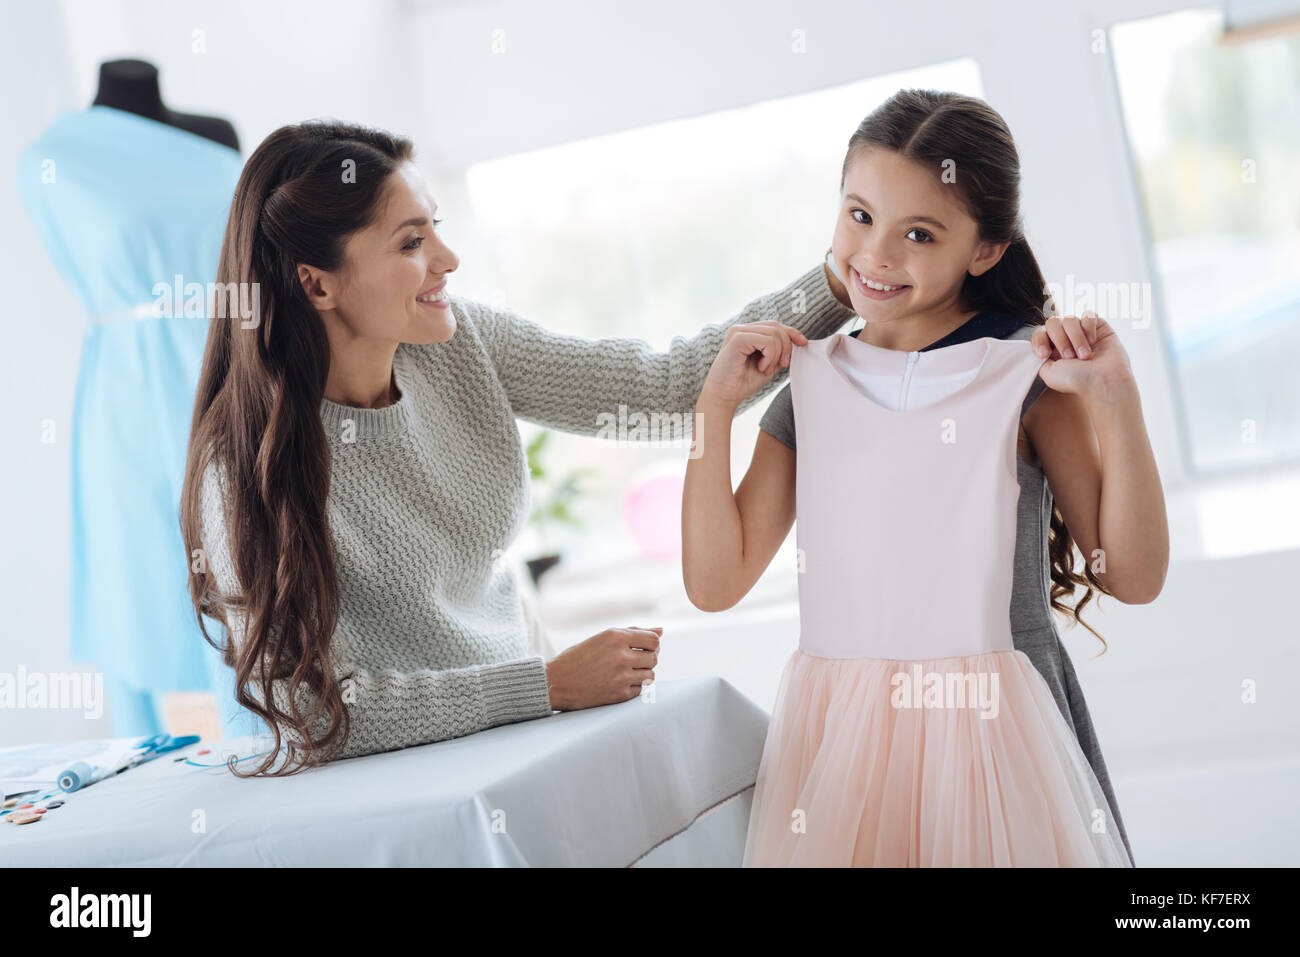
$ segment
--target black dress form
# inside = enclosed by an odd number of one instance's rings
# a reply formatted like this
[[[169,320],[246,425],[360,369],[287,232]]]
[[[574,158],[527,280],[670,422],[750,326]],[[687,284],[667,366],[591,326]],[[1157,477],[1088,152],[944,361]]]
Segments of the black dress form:
[[[93,105],[104,106],[129,112],[193,133],[239,151],[239,146],[235,130],[231,123],[221,118],[184,113],[168,109],[163,103],[160,92],[157,67],[147,62],[135,58],[102,62],[100,69],[99,87]]]

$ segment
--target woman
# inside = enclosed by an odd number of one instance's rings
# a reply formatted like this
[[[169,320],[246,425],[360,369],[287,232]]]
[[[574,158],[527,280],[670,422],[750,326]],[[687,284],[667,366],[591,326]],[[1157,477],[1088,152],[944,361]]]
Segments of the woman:
[[[218,283],[261,307],[252,322],[230,309],[215,313],[195,401],[182,504],[182,531],[191,556],[190,592],[202,630],[204,614],[227,626],[222,656],[232,668],[236,701],[266,722],[289,761],[272,772],[274,750],[252,773],[288,773],[323,761],[457,737],[500,724],[631,699],[653,678],[661,629],[609,628],[551,660],[528,656],[520,598],[512,574],[497,561],[521,529],[528,509],[528,476],[515,418],[594,437],[603,415],[619,412],[690,416],[713,360],[727,338],[739,337],[769,383],[738,408],[743,411],[771,391],[789,358],[788,327],[821,339],[852,318],[847,292],[822,264],[690,340],[675,338],[665,354],[631,338],[586,339],[553,333],[508,312],[450,296],[448,278],[459,262],[436,233],[435,205],[421,180],[407,139],[336,122],[285,126],[269,136],[247,161],[236,189],[218,268]]]

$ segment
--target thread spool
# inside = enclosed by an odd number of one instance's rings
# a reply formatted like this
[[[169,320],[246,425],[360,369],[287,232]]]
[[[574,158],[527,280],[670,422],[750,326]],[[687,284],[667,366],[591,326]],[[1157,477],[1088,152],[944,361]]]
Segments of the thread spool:
[[[59,787],[66,792],[73,792],[91,783],[96,780],[99,769],[91,766],[84,762],[77,762],[59,774],[58,781]]]

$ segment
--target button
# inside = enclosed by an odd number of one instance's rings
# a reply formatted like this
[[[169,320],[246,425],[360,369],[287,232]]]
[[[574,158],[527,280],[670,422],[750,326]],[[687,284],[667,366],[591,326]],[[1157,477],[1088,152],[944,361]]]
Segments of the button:
[[[26,813],[13,816],[13,823],[21,825],[36,822],[42,819],[40,815],[32,813]]]

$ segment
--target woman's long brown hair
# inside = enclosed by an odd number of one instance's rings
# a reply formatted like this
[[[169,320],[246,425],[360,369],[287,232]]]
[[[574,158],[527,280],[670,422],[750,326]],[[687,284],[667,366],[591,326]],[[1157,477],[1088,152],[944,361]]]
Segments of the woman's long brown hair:
[[[1056,310],[1040,268],[1024,234],[1019,205],[1020,165],[1015,142],[1003,118],[983,100],[948,92],[911,89],[899,91],[864,119],[850,139],[842,170],[841,191],[852,160],[860,150],[872,147],[889,149],[939,174],[951,168],[960,199],[978,226],[981,241],[1010,244],[997,264],[980,276],[967,276],[960,293],[967,310],[991,310],[1041,326]],[[1080,617],[1083,610],[1095,593],[1111,594],[1085,560],[1080,570],[1075,567],[1075,543],[1058,508],[1054,504],[1048,536],[1051,584],[1050,606],[1090,630],[1106,650],[1106,641]],[[1080,584],[1086,589],[1072,608],[1061,599],[1073,595]]]
[[[225,531],[241,593],[222,597],[204,560],[190,564],[189,591],[203,636],[236,671],[236,700],[267,723],[276,746],[250,775],[291,773],[330,759],[346,741],[350,724],[340,685],[331,667],[331,642],[339,617],[339,591],[327,509],[332,457],[319,412],[330,366],[330,348],[321,318],[307,300],[296,271],[300,263],[333,272],[343,265],[346,238],[376,220],[387,178],[412,154],[411,142],[382,131],[342,123],[311,122],[282,127],[267,137],[249,157],[237,185],[222,246],[217,276],[218,290],[240,291],[261,305],[254,322],[243,319],[237,309],[213,310],[195,402],[181,503],[181,528],[188,555],[203,556],[201,501],[204,473],[210,462],[226,473]],[[229,613],[244,615],[245,630],[238,649],[230,640]],[[204,627],[205,614],[226,627],[225,641],[218,646]],[[308,715],[300,707],[304,688],[317,703]],[[288,762],[270,772],[286,737]],[[276,695],[274,682],[288,679],[287,695]],[[326,729],[319,737],[310,732],[319,719]]]

